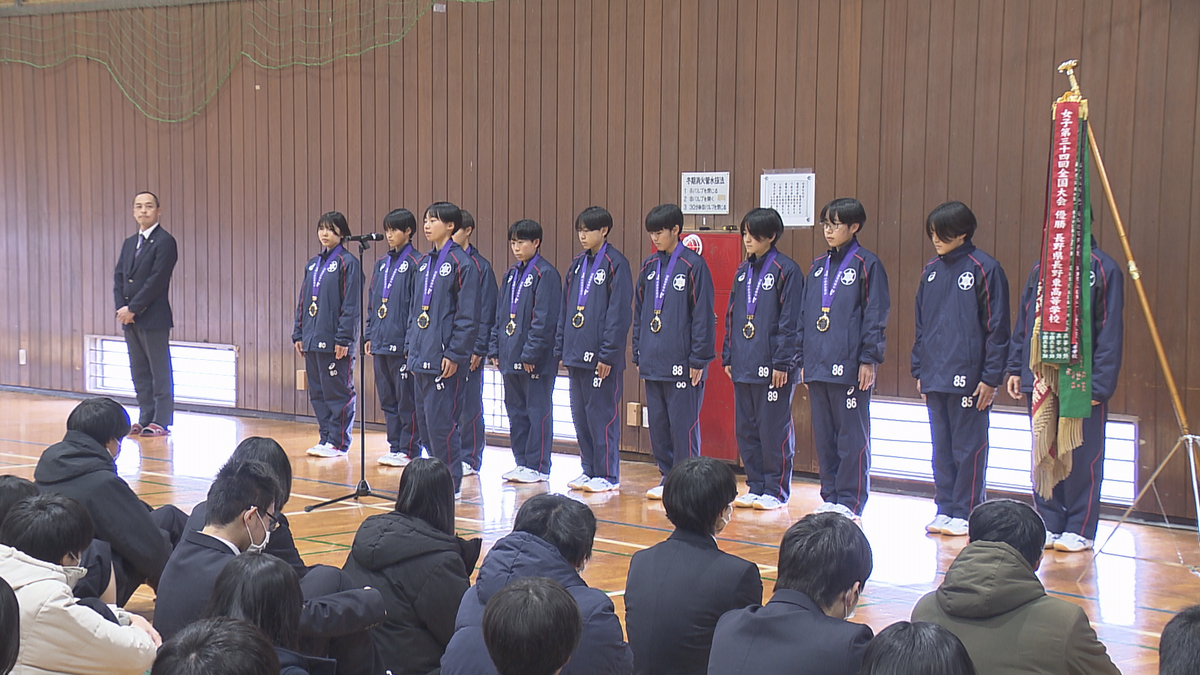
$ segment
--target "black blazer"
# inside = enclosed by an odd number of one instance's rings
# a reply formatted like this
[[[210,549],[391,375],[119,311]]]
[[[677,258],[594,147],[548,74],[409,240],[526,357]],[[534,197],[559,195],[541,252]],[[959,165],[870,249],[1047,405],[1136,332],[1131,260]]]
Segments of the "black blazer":
[[[707,668],[714,630],[720,617],[728,611],[762,603],[762,585],[759,570],[755,564],[719,550],[714,537],[676,530],[667,540],[634,555],[630,564],[625,593],[626,623],[629,644],[634,656],[634,672],[640,674],[704,674]]]
[[[708,669],[709,675],[757,675],[763,673],[788,673],[792,675],[855,675],[859,672],[866,647],[874,634],[868,626],[829,617],[806,594],[793,590],[778,589],[767,606],[755,606],[727,613],[717,624]]]
[[[114,273],[114,310],[126,306],[135,314],[135,325],[146,330],[158,330],[173,328],[173,315],[168,299],[171,276],[178,257],[176,241],[160,224],[143,245],[143,250],[135,258],[140,232],[129,237],[124,241]]]

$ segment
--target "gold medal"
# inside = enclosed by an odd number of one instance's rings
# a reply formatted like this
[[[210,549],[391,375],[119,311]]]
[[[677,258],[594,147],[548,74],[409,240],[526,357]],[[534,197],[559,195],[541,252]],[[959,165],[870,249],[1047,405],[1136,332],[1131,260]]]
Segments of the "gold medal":
[[[651,320],[649,324],[650,330],[655,333],[659,332],[662,327],[662,323],[659,314],[660,312],[656,310],[654,315]]]
[[[423,310],[418,316],[416,322],[418,328],[422,329],[426,329],[429,325],[430,321],[430,317],[427,313],[427,308],[423,308]]]
[[[386,301],[378,307],[377,314],[378,318],[383,319],[385,318],[388,312],[387,308]]]
[[[311,317],[315,317],[318,312],[318,306],[316,302],[315,296],[308,308],[308,312]]]
[[[515,315],[511,315],[513,318],[507,324],[505,328],[506,334],[510,336],[514,335],[516,330],[517,326],[515,322]]]
[[[755,334],[755,327],[752,321],[753,315],[747,317],[747,321],[742,330],[743,336],[748,340],[753,338]]]
[[[572,326],[577,329],[583,327],[585,320],[585,318],[582,312],[582,308],[579,308],[579,311],[573,316],[572,321]]]
[[[826,308],[816,322],[817,331],[824,332],[828,331],[830,324],[830,317],[827,309]]]

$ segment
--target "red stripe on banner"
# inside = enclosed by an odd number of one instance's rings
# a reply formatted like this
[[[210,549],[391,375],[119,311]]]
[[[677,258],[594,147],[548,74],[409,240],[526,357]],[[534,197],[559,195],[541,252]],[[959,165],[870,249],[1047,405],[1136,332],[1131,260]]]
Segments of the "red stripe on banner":
[[[1055,107],[1053,140],[1050,162],[1051,172],[1048,186],[1049,204],[1045,226],[1044,249],[1042,253],[1043,295],[1041,326],[1042,332],[1063,332],[1067,330],[1070,269],[1070,256],[1072,248],[1072,222],[1074,207],[1075,171],[1078,152],[1079,102],[1058,102]]]

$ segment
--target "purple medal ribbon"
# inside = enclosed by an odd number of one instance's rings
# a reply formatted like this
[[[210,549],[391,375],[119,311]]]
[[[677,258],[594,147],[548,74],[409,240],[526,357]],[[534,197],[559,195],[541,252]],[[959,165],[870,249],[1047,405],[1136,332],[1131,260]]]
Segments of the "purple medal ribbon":
[[[586,254],[581,261],[579,270],[580,276],[580,283],[577,304],[577,313],[572,319],[572,325],[576,328],[580,328],[584,323],[583,311],[592,286],[589,282],[599,268],[607,247],[606,241],[596,253],[590,270],[588,269]]]
[[[320,261],[318,269],[314,271],[311,289],[312,301],[309,307],[309,312],[310,316],[316,316],[318,308],[317,303],[320,288],[323,282],[323,278],[328,270],[328,261],[334,257],[343,247],[339,244],[331,250],[329,254],[324,261]]]
[[[829,314],[838,284],[859,246],[856,240],[847,250],[838,268],[836,275],[830,275],[830,264],[832,252],[827,253],[824,271],[824,277],[822,285],[822,315],[818,318],[816,328],[822,332],[828,330],[830,322]]]
[[[387,313],[387,303],[390,297],[390,293],[394,284],[394,278],[402,264],[412,248],[411,244],[408,244],[394,257],[390,260],[387,268],[386,268],[382,292],[382,300],[377,312],[380,319],[386,318]]]
[[[518,276],[515,272],[513,276],[513,284],[510,290],[510,320],[506,327],[506,333],[510,336],[514,334],[516,329],[516,324],[515,320],[517,311],[518,304],[526,282],[530,277],[541,254],[536,254],[526,263],[524,273]]]
[[[430,306],[434,286],[442,266],[446,260],[452,241],[448,240],[443,246],[438,254],[435,263],[432,255],[430,255],[431,265],[426,269],[424,278],[422,304],[422,312],[417,318],[417,326],[423,329],[429,326],[428,310]]]
[[[764,260],[762,266],[762,273],[756,283],[754,276],[754,264],[748,264],[746,273],[747,289],[746,305],[747,321],[743,329],[743,334],[746,339],[752,339],[755,333],[755,327],[753,321],[763,280],[766,276],[770,267],[774,261],[778,251],[773,248]]]
[[[661,255],[657,262],[655,283],[654,314],[650,323],[651,332],[658,332],[661,328],[661,320],[660,316],[664,303],[666,290],[669,285],[675,265],[681,254],[683,246],[682,242],[677,242],[674,250],[671,255],[665,274],[663,273]]]

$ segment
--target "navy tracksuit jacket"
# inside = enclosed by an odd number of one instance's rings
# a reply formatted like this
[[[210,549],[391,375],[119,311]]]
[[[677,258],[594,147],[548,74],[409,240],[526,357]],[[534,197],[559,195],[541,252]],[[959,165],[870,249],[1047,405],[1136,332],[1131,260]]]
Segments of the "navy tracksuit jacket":
[[[817,323],[822,314],[824,284],[827,274],[836,274],[855,240],[814,260],[805,285],[800,326],[805,381],[808,385],[814,441],[818,457],[822,499],[827,502],[841,504],[860,516],[869,495],[871,390],[859,390],[859,365],[877,365],[883,362],[886,349],[885,330],[890,310],[890,293],[887,275],[878,257],[860,245],[840,276],[833,281],[836,285],[829,313],[829,325],[826,331],[818,330]]]
[[[1099,403],[1093,407],[1091,416],[1084,421],[1083,444],[1073,451],[1073,466],[1071,474],[1055,488],[1052,499],[1047,500],[1034,493],[1035,503],[1049,531],[1057,534],[1072,532],[1094,541],[1098,524],[1100,493],[1103,476],[1108,402],[1115,390],[1123,358],[1123,324],[1124,282],[1123,271],[1116,261],[1098,248],[1093,237],[1091,244],[1091,260],[1089,280],[1092,297],[1093,374],[1092,398]],[[1028,397],[1033,388],[1033,377],[1029,367],[1029,344],[1034,317],[1040,263],[1035,263],[1019,302],[1008,354],[1007,376],[1021,376],[1021,389]]]
[[[483,372],[491,340],[494,336],[497,295],[497,285],[495,275],[491,264],[474,245],[468,245],[467,253],[476,266],[476,274],[480,284],[476,307],[477,337],[473,355],[482,358],[479,367],[472,372],[469,367],[464,375],[463,398],[459,421],[462,449],[462,459],[477,472],[480,468],[486,438],[483,416]]]
[[[310,259],[301,285],[291,342],[301,342],[305,355],[307,383],[311,403],[317,418],[321,443],[328,443],[345,452],[349,448],[356,401],[352,372],[354,349],[360,327],[363,274],[358,259],[340,245]],[[340,359],[334,359],[334,346],[348,347],[347,355]],[[321,276],[321,283],[315,302],[312,289],[316,276]],[[311,305],[316,302],[315,317],[311,312]]]
[[[645,381],[652,453],[664,478],[677,461],[700,454],[700,434],[699,417],[708,365],[715,357],[715,335],[714,292],[709,269],[701,256],[684,247],[665,289],[659,332],[653,332],[650,327],[654,316],[655,282],[660,260],[664,275],[669,265],[670,254],[656,251],[643,262],[636,284],[632,343],[634,364],[639,368],[639,376]],[[692,367],[703,370],[700,384],[692,387],[689,371]]]
[[[510,439],[516,464],[548,475],[550,471],[553,434],[552,398],[557,369],[554,346],[555,333],[562,305],[561,294],[562,284],[560,274],[547,259],[539,255],[535,260],[516,264],[509,268],[499,292],[496,305],[495,336],[489,354],[498,360],[498,367],[503,377],[506,406],[510,424]],[[515,284],[522,285],[514,318],[510,307]],[[526,373],[522,364],[534,365],[533,373]],[[511,320],[515,327],[510,336],[507,328]],[[529,275],[524,276],[528,265],[534,265]]]
[[[607,244],[598,266],[593,255],[581,251],[570,263],[563,286],[564,303],[559,315],[555,352],[569,372],[572,415],[579,445],[583,473],[590,477],[603,477],[615,484],[619,482],[620,421],[619,405],[623,392],[623,372],[626,366],[626,344],[632,320],[632,274],[628,260],[613,245]],[[579,303],[581,278],[590,271],[592,275],[583,281],[591,286],[582,310]],[[601,380],[595,369],[600,362],[612,367],[609,376]],[[575,327],[577,312],[584,316],[582,325]]]
[[[916,298],[916,333],[910,369],[926,397],[934,448],[935,499],[939,514],[967,520],[971,510],[985,499],[984,481],[987,464],[990,409],[978,412],[974,392],[980,382],[997,388],[1003,381],[1010,335],[1008,281],[999,263],[967,240],[956,249],[925,264]]]
[[[405,340],[409,325],[413,291],[421,253],[410,245],[401,250],[391,250],[376,263],[372,279],[366,318],[366,338],[370,343],[374,366],[375,382],[381,408],[385,417],[389,452],[416,457],[420,456],[420,426],[417,419],[414,382],[408,371],[405,353]],[[391,279],[391,289],[387,303],[383,303],[383,292],[387,279]]]
[[[735,420],[738,448],[744,463],[750,495],[772,495],[784,503],[789,499],[795,443],[791,404],[800,369],[800,332],[801,304],[804,288],[804,275],[796,262],[779,252],[767,267],[766,256],[749,258],[736,269],[725,320],[725,335],[722,351],[722,366],[730,368],[735,394]],[[749,320],[747,298],[753,295],[756,287],[758,295],[751,330],[746,326]],[[772,375],[775,370],[787,373],[787,383],[781,388],[772,387]],[[750,287],[749,271],[753,271],[754,288]]]
[[[461,437],[458,422],[464,376],[477,339],[477,324],[474,314],[479,287],[475,264],[458,244],[449,239],[446,258],[440,267],[436,264],[440,251],[433,250],[423,256],[417,268],[405,344],[408,357],[408,369],[415,379],[418,424],[422,432],[422,440],[431,455],[443,461],[451,471],[457,493],[462,479]],[[441,378],[443,357],[457,364],[457,371],[448,378]],[[424,288],[427,280],[433,282],[429,310],[423,310]],[[427,328],[420,328],[419,318],[423,311],[429,315]]]

